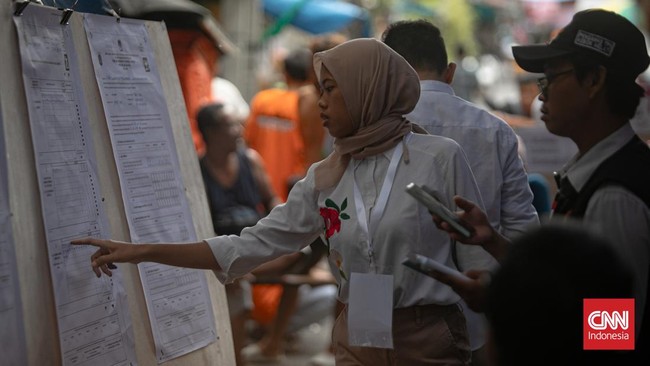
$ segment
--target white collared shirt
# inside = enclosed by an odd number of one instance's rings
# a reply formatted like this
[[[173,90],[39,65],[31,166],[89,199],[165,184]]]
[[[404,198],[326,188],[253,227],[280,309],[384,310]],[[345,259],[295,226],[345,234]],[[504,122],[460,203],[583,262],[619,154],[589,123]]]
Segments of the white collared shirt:
[[[637,196],[620,185],[610,184],[601,187],[590,197],[583,221],[590,229],[612,242],[624,261],[628,263],[635,277],[635,312],[637,335],[643,318],[643,312],[647,298],[647,286],[650,267],[650,208]],[[566,176],[578,193],[583,188],[598,166],[630,141],[635,133],[628,123],[592,147],[582,156],[578,155],[574,156],[561,171],[562,177]]]
[[[426,208],[404,191],[408,183],[415,182],[430,189],[452,210],[456,209],[451,197],[461,195],[482,205],[479,192],[461,148],[452,140],[437,136],[413,134],[408,143],[409,164],[402,159],[399,163],[391,192],[378,226],[371,234],[377,273],[394,275],[393,307],[432,304],[451,304],[459,301],[459,296],[449,287],[402,265],[402,260],[411,252],[420,253],[452,267],[452,244],[448,235],[436,228]],[[221,281],[227,281],[245,274],[259,265],[282,255],[297,251],[309,244],[324,231],[324,223],[319,210],[325,207],[328,199],[335,203],[348,219],[341,219],[340,231],[329,238],[332,250],[340,253],[343,260],[341,269],[349,279],[351,272],[367,273],[371,272],[367,240],[360,227],[355,208],[354,179],[359,186],[366,214],[372,210],[382,186],[393,149],[379,155],[350,163],[355,165],[354,169],[347,169],[337,186],[320,192],[314,188],[314,167],[310,168],[306,177],[294,186],[286,203],[273,209],[270,214],[253,227],[245,229],[240,236],[223,236],[206,239],[223,271],[215,273]],[[329,262],[333,273],[341,286],[338,298],[345,303],[348,299],[349,283],[340,276],[332,255]],[[474,250],[486,253],[479,247],[474,245]]]
[[[422,80],[420,98],[414,110],[406,118],[422,127],[432,134],[444,136],[455,140],[464,150],[480,190],[490,223],[507,237],[512,238],[526,231],[528,227],[539,223],[536,211],[532,204],[533,196],[528,183],[528,179],[518,152],[518,142],[514,131],[502,120],[483,109],[454,95],[452,87],[445,83],[431,80]]]
[[[442,82],[430,80],[420,80],[421,91],[420,98],[414,110],[404,117],[418,124],[432,134],[454,139],[464,150],[478,185],[490,224],[507,237],[512,238],[526,231],[527,226],[539,224],[536,210],[532,204],[533,196],[528,183],[528,178],[518,154],[518,143],[515,133],[505,122],[481,108],[456,96],[451,86]],[[482,253],[477,253],[471,246],[457,243],[458,262],[462,270],[492,268],[497,266],[497,262],[491,257],[481,257]],[[480,347],[484,342],[484,326],[480,316],[473,314],[470,309],[465,309],[472,348]]]

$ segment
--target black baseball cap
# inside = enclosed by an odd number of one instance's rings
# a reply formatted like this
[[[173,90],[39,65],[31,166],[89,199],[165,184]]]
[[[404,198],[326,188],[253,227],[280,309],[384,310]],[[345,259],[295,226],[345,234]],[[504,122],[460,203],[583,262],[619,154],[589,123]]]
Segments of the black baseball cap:
[[[636,77],[647,69],[650,62],[644,37],[640,30],[624,17],[613,12],[600,9],[588,9],[575,14],[571,20],[550,43],[524,46],[516,46],[512,47],[514,57],[518,65],[526,71],[537,73],[543,73],[545,64],[552,59],[571,56],[580,54],[596,60],[611,72],[623,77]]]

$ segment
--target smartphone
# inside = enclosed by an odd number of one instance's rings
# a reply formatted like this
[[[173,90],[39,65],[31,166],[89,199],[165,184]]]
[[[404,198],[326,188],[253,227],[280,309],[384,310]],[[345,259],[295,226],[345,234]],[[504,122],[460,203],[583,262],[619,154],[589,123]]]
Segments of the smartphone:
[[[464,279],[469,279],[466,275],[462,273],[457,270],[442,264],[428,257],[418,254],[409,254],[402,262],[402,264],[408,267],[426,275],[432,277],[430,273],[433,270],[449,275],[453,277]]]
[[[451,211],[438,200],[415,183],[409,183],[406,188],[406,192],[412,196],[427,207],[430,212],[449,224],[455,231],[465,238],[469,238],[471,234],[470,230],[463,226],[460,219]]]

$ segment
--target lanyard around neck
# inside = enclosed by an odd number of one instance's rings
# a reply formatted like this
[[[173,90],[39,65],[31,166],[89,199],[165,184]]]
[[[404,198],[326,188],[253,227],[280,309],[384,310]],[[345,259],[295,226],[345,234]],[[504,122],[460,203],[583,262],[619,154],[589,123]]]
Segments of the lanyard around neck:
[[[352,176],[354,184],[354,193],[355,205],[358,221],[361,229],[367,238],[368,252],[370,262],[370,266],[373,271],[375,270],[374,251],[374,246],[372,243],[372,237],[370,233],[374,233],[383,214],[392,188],[398,165],[403,153],[403,143],[399,142],[393,152],[385,178],[378,198],[375,205],[369,215],[371,217],[366,217],[365,207],[362,198],[358,185],[354,176],[354,164],[349,165],[352,170]]]

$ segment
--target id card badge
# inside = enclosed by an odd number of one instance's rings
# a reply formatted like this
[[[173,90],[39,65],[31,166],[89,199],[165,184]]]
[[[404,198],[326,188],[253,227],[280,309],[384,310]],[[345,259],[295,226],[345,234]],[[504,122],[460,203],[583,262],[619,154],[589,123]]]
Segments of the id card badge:
[[[393,300],[393,275],[352,272],[351,275],[348,305],[348,328],[349,344],[353,346],[393,349],[392,328]]]

